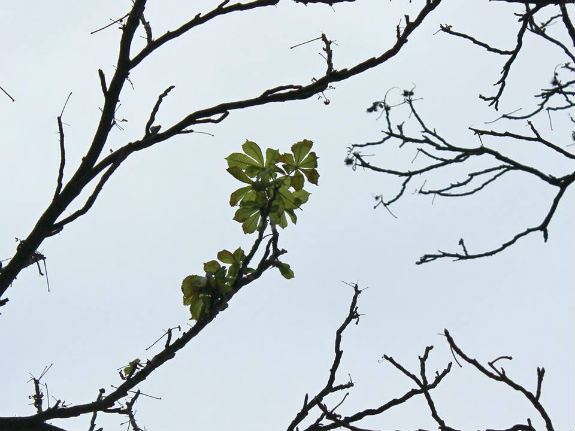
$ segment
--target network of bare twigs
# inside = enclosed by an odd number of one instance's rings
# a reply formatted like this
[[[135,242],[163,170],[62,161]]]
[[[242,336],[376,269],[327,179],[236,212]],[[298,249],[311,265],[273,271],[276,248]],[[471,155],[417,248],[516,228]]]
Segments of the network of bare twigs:
[[[163,102],[175,87],[169,86],[158,97],[138,140],[127,143],[109,154],[103,151],[111,130],[121,122],[116,116],[122,89],[129,80],[130,73],[163,45],[204,24],[228,14],[275,6],[280,0],[255,0],[235,3],[225,0],[209,12],[200,14],[158,37],[154,37],[152,24],[144,15],[146,0],[134,0],[131,8],[125,15],[98,29],[94,33],[117,27],[121,30],[120,52],[113,76],[109,83],[103,70],[98,71],[104,101],[98,128],[88,150],[76,170],[64,182],[66,161],[63,109],[58,119],[60,161],[53,198],[27,237],[20,242],[12,257],[0,271],[0,296],[4,295],[22,269],[47,258],[36,250],[46,239],[60,232],[68,225],[89,212],[107,182],[126,159],[135,153],[179,135],[197,132],[192,127],[208,123],[221,123],[234,111],[265,104],[310,98],[321,94],[334,83],[348,79],[393,58],[407,42],[409,37],[443,0],[426,0],[413,20],[406,16],[401,26],[397,25],[395,42],[378,55],[344,68],[335,67],[331,41],[323,33],[318,39],[322,40],[326,70],[306,84],[284,84],[265,90],[251,98],[227,101],[192,112],[164,127],[156,123],[156,116]],[[26,416],[0,417],[0,430],[64,431],[48,422],[86,415],[91,416],[89,431],[96,431],[98,414],[115,414],[124,416],[127,425],[136,431],[142,430],[136,421],[134,405],[140,397],[149,396],[138,388],[153,372],[170,360],[224,310],[234,295],[273,266],[284,251],[278,247],[278,232],[264,221],[236,279],[234,293],[180,335],[180,327],[166,329],[164,345],[151,358],[131,367],[122,377],[122,383],[108,392],[100,388],[94,401],[70,405],[57,397],[52,404],[45,379],[49,366],[38,377],[32,376],[33,392],[30,398],[36,413]],[[382,414],[419,396],[424,397],[432,417],[442,431],[455,431],[440,413],[431,393],[453,369],[451,363],[431,376],[426,366],[432,347],[428,346],[419,359],[419,371],[411,372],[391,356],[383,356],[384,360],[413,382],[412,389],[374,407],[343,414],[347,392],[355,385],[351,378],[336,384],[343,354],[343,335],[352,322],[359,322],[358,300],[362,289],[352,283],[353,294],[347,315],[335,334],[334,357],[325,386],[312,396],[306,395],[302,406],[286,430],[315,431],[337,429],[361,430],[361,420]],[[371,144],[356,145],[349,151],[350,164],[406,178],[402,190],[395,198],[379,203],[386,207],[401,197],[408,182],[417,175],[474,157],[488,155],[499,161],[499,165],[489,170],[473,172],[472,177],[486,177],[472,193],[479,191],[506,172],[524,171],[560,189],[543,224],[520,235],[502,250],[536,229],[546,234],[549,223],[566,188],[574,181],[575,173],[558,179],[482,146],[471,149],[454,146],[425,124],[414,108],[413,91],[405,91],[405,101],[423,129],[421,136],[410,136],[399,126],[392,126],[390,113],[393,108],[384,101],[375,103],[371,110],[384,110],[388,126],[387,134],[379,144],[393,140],[420,146],[417,152],[432,160],[428,167],[415,171],[393,171],[369,165],[361,153],[361,148]],[[524,32],[529,31],[572,54],[572,50],[545,31],[551,22],[562,21],[575,45],[575,33],[564,3],[559,2],[560,14],[541,24],[535,24],[535,14],[545,8],[541,3],[531,8],[527,2],[514,50],[498,50],[470,36],[454,32],[450,26],[442,26],[441,31],[468,39],[479,46],[507,57],[497,95],[483,98],[497,108],[510,69],[522,46]],[[548,431],[554,426],[540,401],[544,370],[538,368],[536,392],[532,392],[509,377],[497,363],[510,357],[502,356],[484,365],[464,352],[446,329],[444,335],[456,361],[470,365],[483,376],[515,390],[531,404]],[[573,83],[560,74],[574,70],[571,62],[557,68],[551,87],[541,92],[539,105],[527,119],[542,112],[566,110],[573,106]],[[511,135],[507,132],[473,129],[479,137],[507,138],[534,141],[568,158],[573,158],[572,154],[542,137],[539,131],[532,126],[532,136]],[[440,195],[457,195],[466,183],[460,182],[444,189],[421,191]],[[464,253],[429,255],[424,261],[445,257],[468,259],[480,256],[468,253],[462,240]],[[504,431],[535,431],[529,420],[499,430]],[[132,44],[139,30],[147,42],[141,50],[134,52]],[[321,3],[329,5],[355,0],[293,0],[304,4]],[[262,254],[248,278],[243,272],[258,253]],[[83,191],[89,191],[87,200],[79,203],[78,199]],[[502,115],[505,119],[520,120],[510,113]],[[68,208],[79,208],[66,217]],[[563,99],[563,105],[554,104],[557,99]],[[8,301],[0,298],[0,306]]]
[[[476,46],[505,59],[494,95],[480,95],[481,99],[497,110],[519,53],[527,49],[526,34],[532,34],[562,52],[566,59],[563,63],[551,66],[552,76],[550,83],[535,96],[535,107],[500,114],[495,123],[500,126],[498,130],[470,127],[470,131],[478,138],[477,144],[465,146],[455,144],[426,122],[416,107],[413,90],[404,90],[402,102],[391,104],[386,98],[375,102],[368,108],[368,112],[380,112],[385,119],[384,137],[378,141],[351,145],[345,162],[354,169],[361,168],[403,179],[398,193],[389,198],[377,194],[375,207],[384,207],[395,217],[390,207],[404,195],[408,185],[432,172],[444,171],[453,166],[471,166],[465,178],[453,180],[448,186],[433,188],[428,187],[423,179],[417,187],[418,194],[445,197],[458,197],[469,196],[483,191],[497,182],[502,176],[517,173],[527,174],[555,189],[554,197],[547,205],[547,213],[538,223],[528,227],[494,247],[486,250],[471,252],[463,237],[459,242],[460,249],[456,251],[439,251],[423,255],[416,263],[421,264],[445,258],[456,260],[470,260],[494,255],[505,250],[530,234],[541,232],[546,242],[549,235],[549,226],[558,207],[567,190],[575,181],[575,171],[570,171],[559,176],[537,167],[535,161],[531,164],[520,161],[502,151],[489,146],[490,142],[503,141],[519,144],[527,142],[538,145],[568,162],[575,158],[572,148],[575,138],[575,131],[558,143],[546,138],[544,132],[537,129],[533,120],[541,115],[547,115],[552,129],[552,116],[563,112],[575,127],[575,119],[572,112],[575,107],[575,49],[575,30],[565,2],[550,8],[554,2],[528,2],[537,3],[534,7],[526,3],[524,12],[518,15],[519,26],[516,35],[515,47],[508,49],[497,48],[471,35],[457,31],[450,24],[441,25],[439,32],[467,40]],[[401,151],[413,151],[413,161],[417,157],[421,167],[396,168],[372,164],[365,153],[366,147],[371,152],[382,146],[394,146]],[[404,122],[396,124],[393,115],[399,106],[406,106],[409,110],[409,116],[417,123],[418,133],[408,132]],[[530,133],[525,134],[512,132],[513,123],[527,124]],[[479,159],[490,162],[487,168],[479,168],[471,162]]]

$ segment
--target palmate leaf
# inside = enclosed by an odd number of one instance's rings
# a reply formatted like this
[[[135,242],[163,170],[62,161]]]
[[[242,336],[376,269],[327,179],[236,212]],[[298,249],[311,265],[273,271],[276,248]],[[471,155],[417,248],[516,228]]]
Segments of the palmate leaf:
[[[292,145],[291,149],[294,156],[295,165],[299,167],[302,163],[308,154],[310,150],[313,145],[312,141],[303,139],[305,140],[295,143],[297,144]],[[317,166],[312,166],[315,167]]]
[[[312,141],[307,140],[303,140],[291,146],[292,154],[287,153],[280,156],[279,161],[284,164],[282,166],[286,173],[293,173],[292,177],[292,183],[295,190],[302,189],[304,180],[302,173],[307,178],[310,183],[317,185],[319,177],[319,173],[316,171],[318,158],[315,152],[309,152],[313,145]]]

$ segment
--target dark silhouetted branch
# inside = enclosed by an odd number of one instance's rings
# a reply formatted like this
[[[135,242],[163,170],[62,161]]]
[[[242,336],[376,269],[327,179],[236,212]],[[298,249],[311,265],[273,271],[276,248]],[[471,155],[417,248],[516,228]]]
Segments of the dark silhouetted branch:
[[[492,97],[482,97],[497,109],[512,66],[519,53],[525,51],[525,33],[529,32],[555,48],[559,48],[568,60],[554,68],[551,85],[534,96],[538,101],[537,106],[523,114],[518,114],[522,108],[500,115],[493,123],[505,120],[510,124],[525,119],[531,133],[522,134],[509,130],[489,130],[475,127],[469,128],[479,139],[479,145],[467,146],[453,144],[434,128],[426,124],[415,107],[413,89],[402,91],[403,100],[393,104],[389,100],[391,90],[387,91],[383,100],[375,102],[366,110],[371,113],[381,111],[380,117],[385,115],[386,127],[383,138],[377,141],[349,146],[345,164],[355,169],[360,168],[400,178],[402,182],[399,191],[390,198],[377,194],[375,208],[382,205],[395,217],[389,207],[404,196],[407,185],[418,176],[425,177],[423,185],[415,192],[419,194],[446,197],[461,197],[473,195],[496,183],[505,175],[520,173],[527,174],[554,188],[555,192],[546,214],[541,222],[518,232],[500,245],[484,251],[474,252],[468,246],[463,253],[440,251],[424,255],[416,262],[420,264],[443,258],[458,260],[470,260],[494,255],[508,248],[531,233],[541,232],[547,242],[549,225],[558,206],[566,191],[575,182],[575,171],[571,170],[558,175],[539,168],[534,161],[523,161],[507,153],[514,154],[512,145],[504,150],[497,150],[487,145],[487,138],[507,143],[527,143],[545,148],[552,154],[569,162],[575,159],[575,155],[563,142],[559,143],[545,137],[535,126],[533,118],[544,111],[548,114],[551,127],[551,113],[563,111],[572,112],[575,107],[575,82],[572,78],[575,68],[572,64],[575,56],[571,43],[552,35],[548,29],[553,24],[561,24],[561,17],[570,39],[572,20],[567,13],[565,4],[560,4],[560,13],[543,15],[543,22],[537,24],[538,12],[557,2],[538,3],[533,7],[524,1],[525,12],[519,15],[520,26],[515,36],[516,41],[514,50],[499,49],[473,36],[454,31],[451,25],[441,25],[440,31],[467,40],[489,52],[506,57],[496,95]],[[369,146],[371,152],[381,146],[415,152],[410,167],[394,167],[391,163],[381,164],[371,162],[363,151]],[[439,187],[426,187],[428,174],[445,170],[456,166],[468,170],[463,179],[458,179]],[[412,133],[405,121],[395,125],[393,118],[395,112],[405,106],[409,107],[409,119],[416,122],[419,132]],[[490,163],[487,167],[472,162],[479,159]],[[571,122],[575,124],[572,114],[568,114]],[[575,140],[575,132],[571,132],[571,138]]]

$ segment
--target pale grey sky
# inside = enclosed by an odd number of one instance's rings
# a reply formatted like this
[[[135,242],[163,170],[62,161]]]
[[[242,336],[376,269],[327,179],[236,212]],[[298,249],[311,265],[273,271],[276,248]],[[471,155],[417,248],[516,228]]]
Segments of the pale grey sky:
[[[306,393],[313,394],[324,385],[332,358],[333,333],[345,315],[352,292],[342,280],[368,287],[360,299],[361,322],[346,333],[339,379],[345,381],[349,372],[356,384],[340,412],[379,405],[410,387],[411,382],[379,359],[385,352],[415,370],[425,345],[435,345],[430,364],[440,369],[453,358],[440,332],[447,327],[467,353],[485,362],[501,355],[513,355],[507,372],[530,389],[535,388],[537,365],[547,368],[542,398],[558,430],[573,429],[575,397],[573,190],[569,191],[551,223],[548,244],[535,234],[496,257],[464,263],[438,262],[416,267],[418,256],[437,249],[453,249],[462,236],[478,247],[489,247],[540,221],[551,195],[547,188],[518,176],[467,200],[434,200],[409,194],[395,206],[396,220],[383,210],[373,211],[373,194],[395,192],[398,183],[369,172],[353,172],[343,165],[347,145],[378,139],[385,125],[364,110],[391,87],[416,87],[420,112],[446,136],[459,142],[475,142],[467,128],[497,117],[476,96],[491,92],[502,60],[443,34],[433,35],[442,23],[509,47],[514,45],[515,7],[498,3],[445,0],[396,59],[327,91],[329,106],[316,99],[233,112],[223,123],[200,128],[215,135],[185,135],[133,156],[108,184],[91,212],[42,245],[40,251],[47,256],[51,293],[33,266],[23,272],[9,291],[10,302],[0,317],[0,352],[3,364],[0,374],[0,416],[31,414],[29,372],[38,375],[45,365],[54,364],[46,378],[51,395],[72,404],[93,401],[100,387],[120,384],[117,369],[133,359],[153,356],[144,350],[168,327],[188,324],[189,312],[181,303],[180,283],[185,276],[196,273],[222,249],[250,245],[228,204],[229,195],[238,185],[226,172],[225,156],[239,150],[245,139],[284,151],[303,138],[314,140],[321,178],[296,226],[281,232],[280,243],[297,277],[289,282],[272,272],[235,297],[229,307],[198,338],[140,387],[161,400],[141,399],[136,407],[140,424],[150,430],[265,430],[285,428],[299,409]],[[15,247],[14,237],[25,237],[53,195],[59,159],[56,119],[69,92],[73,92],[65,112],[68,167],[75,168],[94,132],[102,100],[97,68],[112,75],[120,32],[114,28],[90,36],[91,31],[124,14],[130,3],[104,0],[89,3],[65,0],[55,3],[5,2],[0,8],[4,62],[0,82],[17,100],[0,99],[3,130],[0,177],[3,205],[0,233],[0,259],[11,257]],[[177,86],[163,106],[157,121],[165,124],[201,107],[260,94],[264,90],[284,83],[306,83],[325,70],[320,43],[288,48],[324,33],[334,41],[334,66],[340,69],[381,52],[395,40],[395,26],[407,11],[414,11],[422,2],[366,0],[357,3],[306,7],[286,1],[273,8],[224,17],[172,43],[145,62],[130,76],[135,88],[125,87],[118,116],[129,120],[109,138],[111,150],[139,136],[158,94],[171,84]],[[455,369],[435,394],[439,411],[457,428],[504,427],[536,415],[526,402],[510,390],[487,381],[467,368]],[[534,42],[530,57],[522,57],[503,105],[510,110],[533,102],[532,95],[548,82],[561,55]],[[218,3],[172,0],[150,3],[146,13],[157,35]],[[436,428],[422,399],[365,423],[373,429]],[[567,123],[558,119],[552,132],[544,120],[539,129],[558,139],[568,138]],[[89,417],[55,424],[71,430],[88,429]],[[98,424],[108,430],[121,429],[118,417],[99,416]],[[538,163],[554,163],[538,155]]]

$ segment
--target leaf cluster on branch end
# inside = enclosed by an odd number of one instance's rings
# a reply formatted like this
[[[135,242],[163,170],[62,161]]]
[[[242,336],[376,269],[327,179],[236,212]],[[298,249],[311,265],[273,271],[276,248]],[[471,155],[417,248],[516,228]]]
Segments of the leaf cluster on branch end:
[[[278,260],[285,251],[278,248],[278,231],[276,227],[287,228],[289,219],[294,225],[297,221],[296,211],[309,200],[310,193],[304,189],[306,181],[317,186],[319,177],[316,152],[311,151],[313,141],[303,140],[291,146],[291,152],[281,153],[276,149],[268,148],[264,153],[256,143],[248,140],[242,145],[243,153],[233,153],[226,158],[228,165],[227,171],[238,180],[247,185],[235,190],[230,197],[230,206],[238,206],[233,219],[242,224],[244,233],[249,234],[258,231],[258,238],[251,252],[246,255],[242,248],[237,248],[233,253],[228,250],[221,250],[217,256],[218,260],[211,260],[204,264],[205,275],[189,275],[182,281],[183,304],[190,307],[191,319],[197,320],[209,315],[215,310],[225,308],[227,302],[240,287],[257,278],[269,267],[276,267],[285,279],[294,278],[294,273],[289,264]],[[269,225],[271,232],[271,238],[264,251],[263,258],[255,268],[248,266]]]

